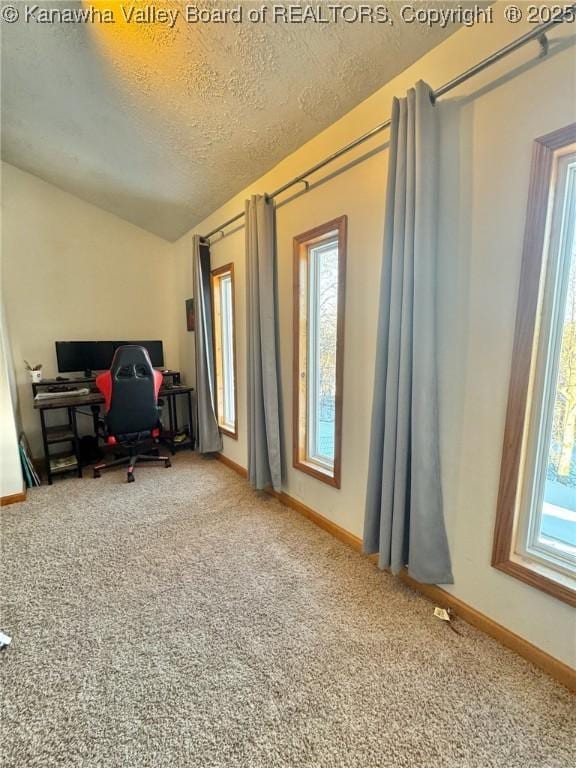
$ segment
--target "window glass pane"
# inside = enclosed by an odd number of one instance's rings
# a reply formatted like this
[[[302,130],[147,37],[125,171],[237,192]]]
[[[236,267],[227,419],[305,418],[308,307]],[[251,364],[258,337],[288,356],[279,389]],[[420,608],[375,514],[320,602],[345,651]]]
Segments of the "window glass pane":
[[[340,488],[341,476],[342,401],[343,349],[344,343],[343,328],[345,297],[347,218],[342,216],[294,238],[294,297],[293,398],[293,466],[298,469],[336,488]]]
[[[221,308],[222,357],[223,377],[223,419],[225,424],[234,429],[235,419],[234,384],[233,335],[232,290],[232,283],[231,274],[221,276],[220,280]]]
[[[564,313],[560,313],[560,324],[559,331],[560,345],[557,380],[553,395],[553,412],[547,462],[542,514],[537,532],[538,539],[541,544],[576,557],[576,460],[575,441],[576,419],[576,240],[572,239],[569,257]]]
[[[216,400],[218,424],[223,431],[234,437],[236,436],[235,371],[234,328],[234,281],[232,264],[215,271],[212,275],[215,368],[216,382]]]
[[[535,377],[534,412],[531,418],[534,432],[533,447],[528,449],[529,467],[527,478],[529,497],[526,523],[521,529],[520,552],[564,572],[573,573],[576,569],[576,461],[575,444],[576,422],[576,163],[572,157],[563,157],[558,164],[557,183],[551,212],[550,239],[546,268]]]
[[[334,463],[337,334],[338,298],[338,244],[336,240],[310,248],[309,269],[309,307],[308,368],[309,372],[308,387],[308,449],[310,457],[330,464]]]

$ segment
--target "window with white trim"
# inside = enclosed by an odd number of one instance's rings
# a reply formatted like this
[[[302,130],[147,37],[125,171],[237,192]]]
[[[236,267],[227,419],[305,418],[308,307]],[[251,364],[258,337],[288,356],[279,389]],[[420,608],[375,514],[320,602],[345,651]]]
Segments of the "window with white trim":
[[[550,200],[548,246],[541,279],[541,302],[533,374],[532,401],[529,418],[520,512],[516,540],[517,553],[568,575],[576,576],[576,454],[575,445],[576,423],[576,152],[559,156],[556,161],[554,190]]]
[[[229,264],[212,272],[213,311],[214,315],[214,336],[217,408],[218,423],[222,432],[232,437],[237,438],[236,387],[234,325],[234,275],[233,264]]]
[[[294,261],[295,279],[294,312],[295,343],[294,356],[294,466],[338,488],[340,480],[341,419],[344,312],[345,259],[346,251],[346,217],[342,217],[294,238]]]
[[[512,360],[504,437],[492,561],[494,567],[576,607],[576,164],[576,122],[535,139],[533,148]]]

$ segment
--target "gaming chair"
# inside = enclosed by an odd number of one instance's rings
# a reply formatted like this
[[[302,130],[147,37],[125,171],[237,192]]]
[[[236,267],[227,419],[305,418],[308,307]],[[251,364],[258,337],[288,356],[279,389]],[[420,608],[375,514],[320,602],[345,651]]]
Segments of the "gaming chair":
[[[104,439],[109,446],[116,446],[121,450],[126,451],[127,455],[106,463],[101,463],[94,466],[94,477],[98,479],[102,470],[128,463],[127,482],[134,482],[134,467],[137,462],[163,461],[166,468],[171,465],[169,457],[137,452],[147,443],[157,442],[160,434],[160,410],[158,406],[158,395],[163,378],[162,374],[153,369],[147,349],[136,345],[126,345],[118,348],[114,355],[110,370],[96,377],[96,386],[105,397],[105,430]]]

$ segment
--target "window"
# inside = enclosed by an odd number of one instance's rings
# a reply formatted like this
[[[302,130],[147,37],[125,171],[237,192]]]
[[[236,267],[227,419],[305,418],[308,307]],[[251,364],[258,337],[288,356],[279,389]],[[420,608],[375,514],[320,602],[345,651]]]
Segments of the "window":
[[[294,239],[294,357],[293,406],[294,410],[293,439],[294,466],[336,487],[340,487],[344,312],[346,247],[346,217],[341,217]]]
[[[231,437],[237,438],[236,382],[235,357],[234,324],[234,276],[233,263],[212,271],[213,312],[214,316],[214,336],[217,408],[218,422],[221,431]]]
[[[538,139],[534,152],[517,315],[513,365],[510,387],[493,558],[495,566],[576,606],[576,219],[576,124]]]

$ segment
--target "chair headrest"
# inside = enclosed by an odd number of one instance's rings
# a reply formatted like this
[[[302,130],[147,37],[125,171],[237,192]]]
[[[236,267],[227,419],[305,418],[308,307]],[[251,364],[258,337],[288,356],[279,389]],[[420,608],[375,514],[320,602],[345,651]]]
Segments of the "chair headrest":
[[[148,352],[144,347],[136,345],[125,345],[117,348],[114,355],[111,365],[111,372],[115,378],[147,378],[152,376],[154,370]]]

